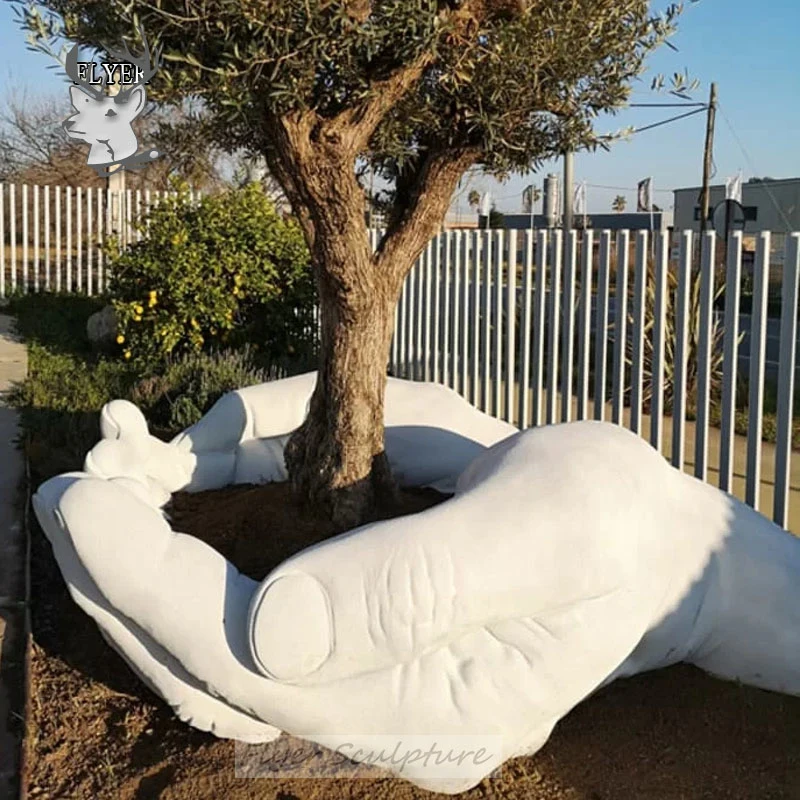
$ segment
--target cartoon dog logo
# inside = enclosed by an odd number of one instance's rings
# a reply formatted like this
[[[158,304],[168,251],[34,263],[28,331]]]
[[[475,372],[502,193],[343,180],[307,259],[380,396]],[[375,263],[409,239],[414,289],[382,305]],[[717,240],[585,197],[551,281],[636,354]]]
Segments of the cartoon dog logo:
[[[74,46],[67,55],[64,64],[66,73],[74,85],[70,87],[70,99],[75,112],[63,122],[63,128],[69,138],[87,142],[90,146],[87,162],[101,176],[106,177],[119,169],[139,169],[159,156],[158,151],[149,149],[139,152],[137,137],[132,123],[140,116],[146,105],[146,84],[157,72],[161,59],[161,47],[152,54],[143,31],[139,30],[145,48],[141,56],[135,57],[125,44],[123,51],[108,50],[109,57],[120,63],[104,68],[105,76],[96,82],[88,80],[78,61],[78,45]],[[121,69],[125,64],[134,66],[133,79],[130,83],[120,82],[119,92],[113,96],[106,91],[112,74],[117,69],[122,77],[129,71]],[[86,64],[94,72],[94,63]]]

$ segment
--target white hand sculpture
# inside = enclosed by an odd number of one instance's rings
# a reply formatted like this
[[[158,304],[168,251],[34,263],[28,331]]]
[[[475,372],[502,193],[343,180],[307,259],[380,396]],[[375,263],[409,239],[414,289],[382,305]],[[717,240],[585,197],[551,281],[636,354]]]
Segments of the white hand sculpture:
[[[800,695],[800,542],[739,501],[670,467],[646,442],[616,426],[592,422],[548,427],[511,436],[480,455],[461,473],[455,498],[420,514],[365,526],[310,548],[287,560],[258,586],[198,539],[171,531],[155,504],[122,481],[85,477],[66,486],[48,483],[37,493],[36,508],[68,581],[75,570],[88,580],[107,618],[87,608],[120,648],[120,620],[142,651],[123,638],[131,662],[153,675],[147,657],[167,653],[175,678],[198,693],[184,704],[202,706],[201,723],[222,712],[226,732],[241,724],[244,738],[271,738],[275,727],[337,748],[347,742],[369,750],[383,745],[386,735],[468,736],[493,743],[479,769],[443,777],[422,763],[403,764],[403,776],[425,787],[450,792],[465,790],[511,755],[538,750],[558,720],[595,689],[616,677],[687,660],[717,675]],[[248,425],[251,437],[280,435],[257,421],[269,418],[266,406],[247,400],[244,413],[231,428],[200,423],[171,445],[194,455],[237,450]],[[430,451],[418,439],[416,455],[421,470]],[[225,709],[205,707],[203,691]],[[429,387],[403,386],[410,394]],[[175,686],[156,688],[168,697]]]

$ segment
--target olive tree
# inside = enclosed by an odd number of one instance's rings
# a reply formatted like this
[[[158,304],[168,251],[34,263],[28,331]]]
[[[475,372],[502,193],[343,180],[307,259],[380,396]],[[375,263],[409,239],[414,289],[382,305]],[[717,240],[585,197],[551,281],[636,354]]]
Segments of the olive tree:
[[[24,24],[35,44],[62,36],[85,45],[103,46],[134,38],[139,25],[163,50],[166,63],[152,82],[150,95],[164,102],[193,95],[203,99],[216,142],[232,150],[243,148],[263,156],[299,219],[311,256],[320,301],[321,339],[318,379],[306,420],[287,443],[286,460],[291,480],[305,497],[327,509],[343,528],[363,520],[376,500],[394,493],[384,448],[383,409],[388,357],[396,302],[406,273],[442,223],[455,188],[464,171],[478,164],[497,177],[529,170],[566,149],[594,148],[602,142],[592,128],[596,114],[623,106],[649,52],[671,35],[680,5],[654,15],[647,0],[242,0],[44,0],[24,6]],[[365,221],[366,195],[358,176],[364,163],[391,189],[384,236],[373,253]]]

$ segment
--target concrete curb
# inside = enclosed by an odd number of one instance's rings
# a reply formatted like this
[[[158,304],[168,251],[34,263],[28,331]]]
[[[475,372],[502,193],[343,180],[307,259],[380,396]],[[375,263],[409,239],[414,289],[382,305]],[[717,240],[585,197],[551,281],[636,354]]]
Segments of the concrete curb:
[[[27,519],[28,490],[27,469],[23,453],[16,447],[19,432],[17,412],[4,404],[2,395],[15,382],[23,380],[27,373],[27,354],[25,346],[12,332],[13,319],[0,314],[0,798],[24,797],[23,756],[28,689],[27,683],[30,630],[29,603],[29,545]]]

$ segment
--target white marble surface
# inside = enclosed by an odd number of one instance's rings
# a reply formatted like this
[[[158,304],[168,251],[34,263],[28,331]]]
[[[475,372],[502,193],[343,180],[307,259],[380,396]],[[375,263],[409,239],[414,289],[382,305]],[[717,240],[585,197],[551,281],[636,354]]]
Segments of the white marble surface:
[[[471,787],[508,757],[541,748],[556,722],[587,695],[614,678],[686,660],[719,676],[800,695],[800,542],[730,496],[673,469],[643,440],[614,425],[591,422],[546,427],[509,436],[509,426],[483,415],[445,388],[391,380],[386,393],[387,454],[406,484],[456,488],[455,498],[417,515],[364,526],[293,555],[257,585],[200,540],[171,530],[160,508],[171,491],[224,485],[237,479],[280,479],[284,438],[303,418],[314,375],[249,388],[225,397],[203,420],[167,445],[152,440],[133,406],[115,400],[103,413],[103,440],[87,457],[86,472],[56,478],[41,486],[33,503],[75,599],[132,666],[189,723],[222,736],[265,742],[282,730],[334,747],[355,743],[367,751],[415,735],[437,742],[462,737],[488,746],[483,763],[441,773],[425,762],[390,766],[420,786],[453,793]]]

